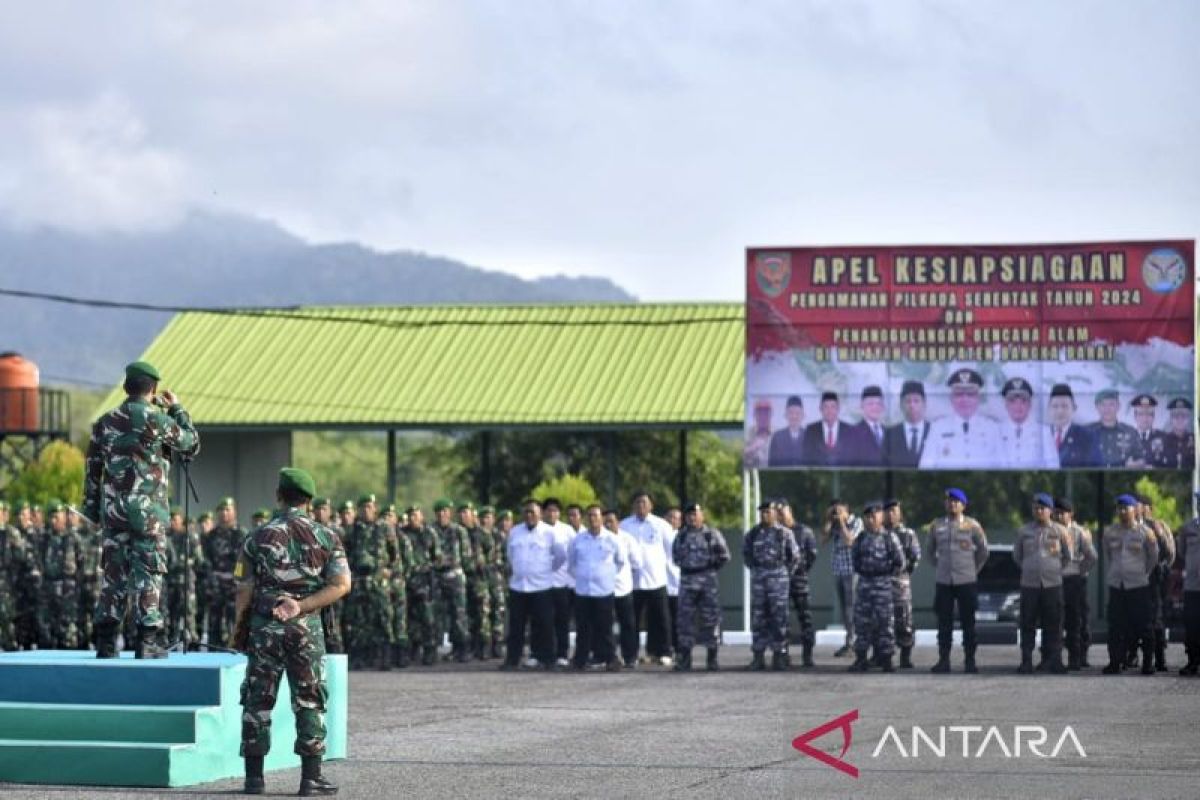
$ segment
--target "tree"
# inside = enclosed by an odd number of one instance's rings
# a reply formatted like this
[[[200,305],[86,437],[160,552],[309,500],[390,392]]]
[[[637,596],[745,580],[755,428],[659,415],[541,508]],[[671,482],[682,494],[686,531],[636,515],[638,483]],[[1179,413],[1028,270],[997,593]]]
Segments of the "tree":
[[[69,442],[55,441],[44,448],[36,460],[27,465],[22,471],[5,489],[5,497],[11,501],[23,499],[30,502],[43,505],[52,500],[62,501],[78,507],[82,502],[84,471],[84,453]]]
[[[581,476],[568,473],[558,477],[544,481],[532,490],[531,497],[543,503],[547,498],[555,498],[565,507],[574,504],[584,508],[599,501],[594,489],[589,481]]]

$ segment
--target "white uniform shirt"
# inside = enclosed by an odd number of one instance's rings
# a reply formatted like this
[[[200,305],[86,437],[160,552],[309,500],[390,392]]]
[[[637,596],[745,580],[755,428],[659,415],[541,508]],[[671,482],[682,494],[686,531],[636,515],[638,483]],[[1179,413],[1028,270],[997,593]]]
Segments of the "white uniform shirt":
[[[574,578],[576,595],[592,597],[604,597],[613,595],[617,573],[625,563],[624,549],[616,536],[609,531],[603,530],[596,536],[585,530],[573,538],[568,553],[568,566]]]
[[[999,424],[1003,455],[1006,465],[1012,468],[1043,469],[1059,469],[1059,455],[1050,426],[1039,424],[1028,419],[1018,427],[1011,419],[1006,419]]]
[[[564,521],[561,520],[552,527],[556,541],[563,547],[565,551],[569,548],[570,544],[577,534],[574,528]],[[554,588],[574,588],[575,582],[568,565],[565,563],[555,571]]]
[[[642,549],[640,544],[627,530],[619,529],[617,536],[618,542],[622,550],[624,562],[617,573],[614,585],[614,596],[623,597],[629,595],[633,589],[633,571],[641,569],[642,561]]]
[[[967,421],[955,413],[932,422],[920,463],[920,468],[948,468],[987,467],[1005,463],[999,427],[993,419],[978,413]]]
[[[679,532],[671,527],[669,534],[666,539],[667,559],[667,588],[668,596],[675,597],[679,596],[680,584],[680,571],[678,566],[674,563],[673,548],[673,543],[678,533]]]
[[[507,544],[507,550],[512,573],[509,583],[511,590],[523,592],[533,592],[547,590],[554,587],[555,572],[566,563],[567,557],[566,547],[556,539],[553,529],[542,521],[531,530],[523,523],[515,526],[510,532]]]
[[[670,545],[668,541],[673,534],[671,527],[664,519],[650,513],[644,520],[630,515],[619,524],[621,528],[628,531],[639,543],[642,549],[642,565],[634,571],[634,590],[651,590],[663,588],[667,585],[667,568],[670,558]]]

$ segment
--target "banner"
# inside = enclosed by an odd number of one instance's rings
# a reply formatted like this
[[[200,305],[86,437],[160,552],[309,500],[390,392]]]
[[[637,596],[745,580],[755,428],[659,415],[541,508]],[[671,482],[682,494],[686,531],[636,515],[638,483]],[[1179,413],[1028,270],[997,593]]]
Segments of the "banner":
[[[747,251],[746,462],[747,468],[1066,469],[1194,469],[1194,241],[1153,241],[1038,245],[752,248]]]

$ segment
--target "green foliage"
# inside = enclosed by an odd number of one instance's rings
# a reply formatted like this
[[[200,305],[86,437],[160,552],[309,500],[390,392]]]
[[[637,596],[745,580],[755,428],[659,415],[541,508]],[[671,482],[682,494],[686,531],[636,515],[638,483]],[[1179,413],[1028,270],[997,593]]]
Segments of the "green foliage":
[[[43,505],[54,498],[78,507],[82,500],[84,473],[84,454],[80,449],[67,442],[55,441],[48,445],[34,462],[28,464],[5,489],[4,496],[11,501],[21,499]]]
[[[1181,511],[1179,502],[1176,496],[1165,493],[1158,484],[1147,476],[1138,480],[1134,485],[1137,493],[1144,495],[1150,500],[1154,518],[1163,522],[1173,531],[1182,526],[1187,520],[1186,514],[1190,511],[1190,504],[1185,504],[1187,511]]]
[[[552,497],[558,499],[564,509],[571,504],[576,504],[584,508],[591,504],[598,502],[598,497],[591,483],[585,477],[568,473],[557,477],[545,480],[532,490],[531,496],[540,502]]]

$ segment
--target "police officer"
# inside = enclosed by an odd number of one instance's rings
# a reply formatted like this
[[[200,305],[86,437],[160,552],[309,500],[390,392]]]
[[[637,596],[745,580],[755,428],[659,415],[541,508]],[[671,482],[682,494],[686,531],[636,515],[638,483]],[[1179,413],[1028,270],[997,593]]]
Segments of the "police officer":
[[[1117,420],[1120,407],[1119,394],[1115,389],[1105,389],[1096,394],[1095,403],[1100,419],[1086,426],[1097,441],[1100,452],[1100,467],[1134,467],[1144,464],[1144,453],[1138,432],[1131,426]]]
[[[248,536],[234,571],[240,583],[236,598],[237,619],[234,647],[250,656],[242,689],[243,716],[241,754],[245,761],[245,794],[262,794],[265,788],[262,764],[271,747],[270,718],[283,672],[287,672],[296,726],[295,752],[301,756],[302,768],[299,796],[334,795],[338,788],[322,776],[321,763],[325,750],[325,713],[324,634],[318,610],[348,593],[351,586],[347,561],[334,532],[308,517],[309,504],[316,493],[314,480],[303,470],[285,467],[280,473],[277,492],[280,507],[275,517]]]
[[[1193,469],[1195,465],[1195,437],[1193,429],[1192,402],[1185,398],[1174,398],[1168,404],[1170,425],[1168,430],[1164,435],[1164,446],[1161,460],[1151,464],[1155,466],[1177,469]]]
[[[798,556],[798,549],[792,532],[777,522],[774,506],[769,500],[759,504],[759,523],[748,532],[743,542],[743,556],[746,567],[750,570],[751,592],[752,659],[749,670],[765,670],[765,651],[769,646],[773,652],[772,668],[779,671],[786,668],[786,646],[789,608],[788,604],[789,574]]]
[[[672,560],[680,568],[680,586],[677,634],[678,648],[674,670],[689,671],[692,665],[692,649],[695,644],[697,621],[700,629],[700,641],[707,649],[707,670],[719,670],[718,653],[721,610],[719,596],[718,571],[731,559],[728,547],[721,533],[705,523],[704,512],[699,503],[691,503],[684,508],[684,523],[672,543]]]
[[[920,463],[920,468],[960,468],[985,465],[993,461],[1001,450],[999,429],[995,421],[979,412],[984,380],[978,371],[968,368],[954,370],[947,382],[951,392],[952,414],[938,419],[932,423]]]
[[[1144,675],[1154,674],[1152,659],[1153,635],[1151,626],[1150,575],[1158,563],[1157,538],[1151,529],[1137,521],[1138,502],[1136,497],[1124,493],[1116,498],[1118,521],[1104,529],[1102,541],[1107,563],[1106,583],[1109,589],[1107,612],[1109,628],[1108,635],[1109,664],[1103,670],[1104,674],[1119,674],[1124,667],[1127,654],[1132,647],[1141,646],[1144,660],[1141,670]]]
[[[868,650],[874,649],[876,663],[886,672],[893,672],[892,654],[894,649],[894,596],[892,584],[892,576],[904,567],[904,558],[898,539],[883,527],[883,503],[869,500],[862,509],[863,531],[855,540],[851,551],[855,572],[859,576],[854,605],[856,637],[855,645],[856,661],[849,667],[850,671],[864,672],[869,669]]]
[[[900,648],[899,668],[912,669],[911,655],[914,644],[914,634],[911,583],[911,577],[921,556],[919,538],[913,529],[905,525],[900,500],[892,498],[884,503],[884,525],[886,530],[896,536],[904,556],[904,566],[894,574],[892,583],[893,591],[895,635],[896,645]]]
[[[1151,529],[1156,537],[1158,549],[1158,566],[1150,573],[1150,584],[1151,622],[1154,640],[1154,663],[1156,671],[1162,672],[1168,669],[1165,660],[1166,640],[1165,609],[1169,603],[1168,588],[1170,573],[1176,557],[1175,539],[1167,525],[1153,516],[1152,500],[1148,495],[1138,494],[1140,516],[1142,523]]]
[[[927,550],[934,565],[936,576],[934,606],[937,617],[939,658],[930,672],[945,673],[950,671],[950,659],[955,605],[957,604],[964,650],[964,672],[977,673],[975,658],[976,651],[975,618],[977,607],[977,576],[988,558],[988,546],[985,532],[978,522],[964,513],[968,501],[965,492],[957,488],[948,488],[945,495],[946,516],[931,522]]]
[[[1090,609],[1088,599],[1088,577],[1097,560],[1097,554],[1090,530],[1074,521],[1074,510],[1072,502],[1065,498],[1056,498],[1054,519],[1067,530],[1072,558],[1063,569],[1063,599],[1065,644],[1068,656],[1067,670],[1075,671],[1088,666],[1088,650],[1090,646]]]
[[[781,523],[792,531],[798,547],[798,556],[789,580],[789,592],[790,602],[797,614],[799,630],[799,639],[802,649],[802,667],[814,667],[813,650],[815,643],[815,631],[809,601],[810,590],[809,583],[809,575],[817,557],[818,550],[816,538],[813,529],[796,520],[789,502],[782,498],[776,501],[777,512],[781,517]]]
[[[1018,531],[1011,556],[1021,571],[1020,628],[1021,663],[1018,672],[1031,675],[1034,670],[1032,659],[1037,625],[1041,626],[1042,646],[1046,668],[1055,675],[1067,672],[1061,658],[1062,616],[1063,612],[1062,573],[1071,560],[1070,539],[1067,530],[1052,519],[1054,500],[1048,493],[1037,493],[1033,499],[1032,520]]]
[[[1200,517],[1195,517],[1179,530],[1177,545],[1178,556],[1183,563],[1183,603],[1184,641],[1187,658],[1187,664],[1178,671],[1181,676],[1196,676],[1200,671]],[[1200,493],[1196,493],[1196,498],[1200,501]]]

